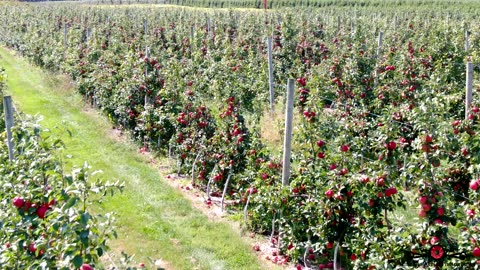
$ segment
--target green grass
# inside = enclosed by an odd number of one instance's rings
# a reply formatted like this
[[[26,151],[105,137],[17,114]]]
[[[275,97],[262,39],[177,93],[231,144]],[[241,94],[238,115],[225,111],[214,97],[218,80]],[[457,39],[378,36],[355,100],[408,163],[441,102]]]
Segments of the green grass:
[[[19,110],[32,115],[38,114],[43,116],[42,127],[47,128],[55,135],[61,137],[66,146],[65,155],[70,154],[73,158],[65,159],[66,166],[80,165],[87,161],[95,168],[103,171],[102,178],[108,180],[120,179],[126,183],[125,192],[108,199],[95,211],[115,212],[117,217],[116,227],[119,237],[111,242],[113,257],[118,259],[121,251],[135,255],[135,261],[148,263],[148,257],[154,260],[160,259],[168,263],[166,268],[177,269],[262,269],[261,263],[251,250],[247,241],[241,238],[240,233],[224,222],[214,222],[192,207],[190,202],[178,191],[165,182],[162,173],[143,156],[137,153],[136,147],[132,144],[118,141],[111,134],[111,125],[105,118],[90,110],[86,110],[80,97],[75,94],[73,88],[65,77],[51,74],[30,65],[22,58],[14,55],[4,48],[0,48],[0,66],[5,67],[8,78],[8,87],[7,94],[11,94],[14,101]],[[71,131],[73,136],[69,136],[67,130]]]

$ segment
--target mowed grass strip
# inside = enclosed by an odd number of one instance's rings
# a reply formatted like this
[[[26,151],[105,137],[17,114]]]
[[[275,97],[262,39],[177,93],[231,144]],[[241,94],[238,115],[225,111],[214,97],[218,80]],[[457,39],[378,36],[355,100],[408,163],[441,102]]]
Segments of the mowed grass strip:
[[[190,202],[178,191],[165,182],[162,175],[154,165],[149,164],[145,157],[139,154],[133,144],[118,141],[111,134],[111,124],[105,118],[90,110],[85,110],[83,100],[74,93],[74,89],[65,77],[54,75],[30,65],[27,61],[8,50],[0,47],[0,66],[5,67],[8,80],[7,94],[11,94],[18,109],[28,114],[44,116],[41,125],[56,136],[60,136],[66,146],[65,155],[70,154],[72,158],[66,159],[66,166],[71,168],[72,164],[80,166],[86,161],[96,170],[102,170],[101,179],[110,180],[118,179],[126,183],[125,191],[107,199],[96,211],[115,212],[117,219],[116,225],[119,238],[110,242],[117,260],[121,251],[135,255],[135,261],[144,262],[153,269],[147,258],[165,261],[165,268],[178,269],[262,269],[261,264],[247,243],[241,238],[240,232],[234,231],[228,223],[211,221],[199,211],[193,208]],[[68,134],[67,130],[71,131],[72,137]]]

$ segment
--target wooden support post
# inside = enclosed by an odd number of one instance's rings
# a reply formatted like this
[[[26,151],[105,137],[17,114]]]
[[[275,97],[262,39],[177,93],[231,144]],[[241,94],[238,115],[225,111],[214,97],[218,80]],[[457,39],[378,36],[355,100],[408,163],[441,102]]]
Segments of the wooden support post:
[[[11,96],[4,96],[3,98],[3,102],[5,119],[5,123],[7,135],[7,144],[8,148],[9,160],[12,161],[14,160],[14,156],[13,151],[14,147],[13,138],[12,134],[11,129],[12,128],[14,123],[13,114],[14,114],[13,109]]]
[[[270,110],[273,116],[274,110],[274,85],[273,70],[273,66],[272,47],[272,37],[269,37],[267,41],[268,51],[268,59],[269,79],[269,83],[270,103]]]
[[[472,98],[473,80],[473,64],[472,62],[468,62],[466,66],[466,88],[465,107],[465,119],[467,119],[470,111],[470,107],[472,102]]]
[[[284,186],[289,185],[290,171],[290,167],[291,149],[291,145],[293,126],[293,116],[294,94],[294,79],[288,79],[287,88],[287,93],[285,121],[285,128],[284,147],[283,160],[282,183]]]

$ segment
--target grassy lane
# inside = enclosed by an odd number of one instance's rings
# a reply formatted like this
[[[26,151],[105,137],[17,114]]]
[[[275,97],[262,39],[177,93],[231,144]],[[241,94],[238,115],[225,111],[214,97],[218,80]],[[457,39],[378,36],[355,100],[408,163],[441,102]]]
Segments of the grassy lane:
[[[43,116],[42,126],[49,129],[64,140],[67,148],[65,152],[74,156],[65,163],[81,165],[86,160],[96,169],[103,170],[102,178],[109,180],[119,179],[127,184],[124,193],[108,199],[102,206],[104,211],[113,211],[117,213],[117,223],[118,239],[111,243],[117,254],[123,251],[134,255],[137,262],[148,262],[147,256],[155,260],[160,259],[167,262],[166,268],[177,269],[262,269],[261,264],[251,250],[249,245],[228,224],[211,221],[197,210],[192,208],[190,203],[182,194],[165,183],[162,176],[154,166],[148,164],[145,158],[138,154],[135,147],[126,143],[119,142],[109,135],[112,127],[105,118],[85,110],[81,99],[76,95],[66,79],[58,78],[30,65],[23,59],[14,55],[4,48],[0,48],[0,66],[5,67],[8,78],[8,91],[19,109],[28,114],[38,114]],[[71,138],[66,131],[71,130],[72,134]]]

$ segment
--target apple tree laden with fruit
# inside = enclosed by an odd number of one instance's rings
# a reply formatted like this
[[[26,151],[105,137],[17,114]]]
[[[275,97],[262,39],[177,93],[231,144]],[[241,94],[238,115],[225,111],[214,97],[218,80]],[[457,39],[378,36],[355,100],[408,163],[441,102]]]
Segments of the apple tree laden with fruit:
[[[478,99],[475,95],[470,115],[464,116],[464,61],[479,62],[478,52],[464,50],[464,26],[476,33],[479,29],[473,12],[456,13],[447,24],[442,14],[418,7],[398,13],[383,9],[381,14],[373,14],[369,8],[358,8],[352,17],[341,8],[271,12],[263,17],[254,12],[218,11],[206,18],[203,12],[170,8],[152,11],[134,8],[123,10],[57,6],[49,8],[25,6],[22,10],[8,5],[0,13],[12,20],[1,20],[6,34],[0,37],[2,43],[18,51],[41,67],[69,74],[77,83],[78,92],[119,126],[132,135],[143,149],[166,153],[170,150],[177,158],[180,172],[194,175],[193,183],[217,196],[227,185],[228,197],[245,212],[246,223],[251,229],[270,235],[277,249],[270,259],[278,264],[294,260],[301,266],[332,267],[337,264],[358,269],[381,269],[398,266],[406,269],[476,267],[480,251],[477,222],[479,184]],[[282,167],[277,149],[268,148],[260,133],[259,124],[268,105],[268,78],[266,38],[271,35],[273,39],[274,78],[278,85],[291,77],[297,78],[295,142],[293,148],[293,167],[289,186],[280,185]],[[7,205],[21,217],[33,217],[40,224],[54,218],[55,209],[66,202],[61,196],[50,206],[50,197],[33,199],[14,193]],[[19,246],[28,248],[23,252],[38,255],[48,242],[36,238],[30,252],[30,242],[25,241]],[[147,32],[137,26],[137,17],[150,21]],[[383,47],[379,48],[376,38],[381,30],[384,34]],[[471,44],[478,44],[480,36],[471,34]],[[278,101],[285,97],[281,91],[276,91]],[[27,200],[36,205],[24,210]],[[393,16],[401,16],[394,27]],[[67,33],[65,47],[63,32],[66,27]]]

